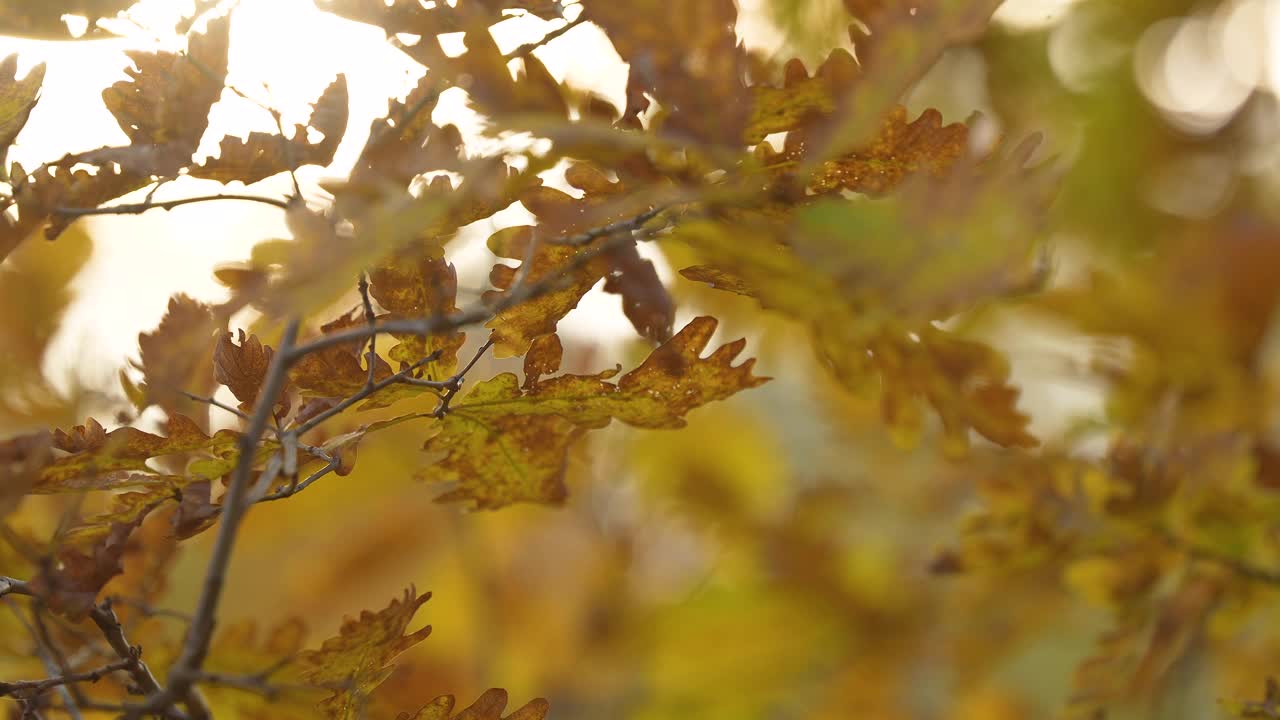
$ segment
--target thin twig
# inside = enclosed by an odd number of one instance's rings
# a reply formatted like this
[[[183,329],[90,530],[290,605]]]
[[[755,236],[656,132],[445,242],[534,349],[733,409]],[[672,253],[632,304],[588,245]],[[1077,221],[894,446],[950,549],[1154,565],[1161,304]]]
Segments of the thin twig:
[[[367,385],[358,392],[344,399],[332,407],[310,419],[301,425],[290,431],[296,435],[300,436],[313,429],[328,419],[340,413],[349,407],[386,387],[412,379],[411,373],[420,367],[439,358],[441,351],[436,351],[403,370],[371,385]],[[424,384],[432,381],[421,381],[413,384]],[[294,356],[301,357],[301,353]]]
[[[245,421],[250,419],[249,415],[234,407],[221,402],[210,396],[204,396],[198,395],[182,390],[178,390],[178,393],[194,401],[207,404],[230,413]]]
[[[521,45],[505,55],[506,60],[525,57],[541,47],[565,34],[586,21],[586,13],[581,13],[577,18],[547,33],[542,38]]]
[[[37,696],[51,689],[64,685],[82,682],[96,682],[111,673],[128,669],[131,664],[131,660],[120,660],[90,671],[74,673],[52,677],[42,680],[38,680],[7,682],[0,681],[0,696],[14,695],[21,694],[29,698]]]
[[[613,235],[609,239],[572,257],[552,275],[525,285],[517,291],[504,292],[491,303],[482,302],[451,315],[414,318],[394,318],[380,322],[373,326],[356,326],[318,337],[297,346],[291,352],[298,357],[339,345],[364,341],[373,333],[391,333],[424,336],[445,332],[486,321],[504,310],[557,289],[565,283],[569,274],[633,239],[629,234],[617,234],[624,229],[636,229],[661,211],[654,209],[632,218],[556,241],[555,244],[583,245],[605,236]]]
[[[660,205],[630,218],[595,228],[567,237],[556,240],[549,241],[549,244],[577,247],[587,245],[602,237],[606,237],[624,232],[631,232],[639,229],[646,223],[667,209],[668,205]]]
[[[147,202],[88,208],[61,207],[53,209],[51,214],[63,218],[75,218],[93,215],[108,215],[141,214],[154,209],[170,210],[183,205],[222,200],[234,200],[261,203],[287,210],[289,206],[286,200],[261,196],[238,194],[218,194],[191,197],[159,202]]]
[[[126,605],[144,617],[166,617],[190,622],[191,617],[189,614],[176,610],[165,608],[158,608],[142,601],[118,595],[112,595],[109,599],[113,605]]]
[[[34,596],[34,593],[28,584],[24,581],[5,576],[0,576],[0,597],[10,594],[14,594],[30,596]]]
[[[118,657],[129,662],[125,668],[139,690],[144,693],[158,693],[161,689],[159,683],[141,657],[141,649],[129,643],[120,622],[109,601],[91,607],[88,614]],[[165,718],[178,719],[185,718],[186,714],[179,711],[168,702],[151,711],[161,713]]]
[[[32,608],[32,621],[28,622],[11,598],[5,601],[10,610],[27,631],[34,643],[34,648],[50,677],[71,674],[70,666],[61,652],[53,641],[46,627],[41,620],[38,608]],[[66,711],[72,720],[82,720],[80,709],[83,699],[75,684],[58,686],[58,692],[62,695]]]
[[[442,418],[450,411],[450,404],[461,388],[466,375],[470,371],[489,348],[495,343],[491,336],[476,352],[466,366],[449,379],[450,384],[436,409],[432,413],[432,417]]]
[[[292,350],[299,328],[299,321],[295,319],[287,325],[278,352],[273,356],[249,424],[239,440],[239,458],[223,503],[221,522],[206,572],[199,600],[180,656],[170,672],[168,686],[148,700],[141,711],[153,711],[171,704],[175,699],[187,697],[208,652],[227,571],[239,528],[249,506],[245,501],[258,444],[267,427],[274,401],[283,387],[293,355]],[[208,717],[207,709],[190,708],[198,720]]]

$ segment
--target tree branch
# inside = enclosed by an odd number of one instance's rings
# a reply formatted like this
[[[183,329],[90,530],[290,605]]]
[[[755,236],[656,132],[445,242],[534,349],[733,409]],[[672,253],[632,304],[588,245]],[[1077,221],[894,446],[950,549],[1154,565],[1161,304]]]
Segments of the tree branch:
[[[522,44],[505,55],[506,60],[523,58],[552,41],[562,36],[587,20],[585,11],[573,20],[547,33],[541,39]]]
[[[160,684],[141,657],[141,648],[130,645],[117,616],[109,601],[90,607],[89,617],[99,629],[113,651],[123,660],[129,661],[125,669],[133,680],[138,689],[145,693],[160,693]],[[185,714],[169,706],[172,703],[166,703],[152,710],[171,720],[180,720],[186,718]]]
[[[24,581],[5,576],[0,576],[0,597],[11,594],[34,596],[34,593],[28,584]]]
[[[52,677],[42,680],[7,682],[0,681],[0,696],[17,695],[22,695],[28,698],[37,696],[51,689],[65,685],[82,682],[96,682],[105,676],[117,671],[127,670],[133,661],[126,659],[117,661],[90,671],[68,674]]]
[[[94,215],[109,215],[140,214],[153,209],[169,210],[183,205],[222,200],[234,200],[266,204],[282,209],[288,209],[288,202],[284,200],[261,196],[238,194],[217,194],[184,198],[158,202],[147,202],[88,208],[73,208],[61,207],[53,209],[51,214],[63,218],[76,218]]]

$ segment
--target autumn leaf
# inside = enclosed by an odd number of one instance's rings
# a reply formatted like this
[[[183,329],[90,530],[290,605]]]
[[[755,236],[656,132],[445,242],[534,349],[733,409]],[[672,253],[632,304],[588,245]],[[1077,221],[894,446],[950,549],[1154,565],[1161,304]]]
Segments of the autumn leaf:
[[[653,351],[639,367],[611,383],[616,369],[592,375],[565,375],[543,380],[536,376],[559,365],[559,343],[540,342],[527,359],[528,378],[522,390],[514,374],[505,373],[474,386],[446,415],[441,432],[428,440],[424,449],[439,460],[419,473],[427,480],[457,484],[440,501],[470,501],[479,509],[492,509],[515,502],[557,503],[564,499],[563,470],[569,447],[585,430],[604,427],[613,419],[641,428],[680,428],[689,410],[768,381],[752,375],[753,359],[733,367],[732,362],[745,346],[744,339],[728,343],[706,358],[699,357],[718,324],[710,317],[696,318],[664,345]]]
[[[732,0],[668,3],[651,0],[596,0],[584,3],[586,16],[606,32],[621,57],[630,64],[628,96],[637,91],[651,92],[667,112],[662,124],[662,132],[712,144],[737,141],[751,114],[748,90],[743,81],[747,64],[747,54],[738,41],[734,28],[738,13]]]
[[[31,68],[20,81],[17,77],[17,54],[11,54],[0,63],[0,173],[4,172],[6,156],[10,147],[23,128],[38,99],[45,74],[46,65],[41,63]]]
[[[502,714],[508,702],[508,695],[506,691],[498,688],[491,688],[484,693],[471,705],[453,715],[454,697],[448,695],[438,697],[412,714],[402,713],[397,716],[397,720],[544,720],[549,710],[549,704],[542,698],[535,699],[505,716]]]
[[[911,4],[894,4],[864,15],[864,20],[873,20],[874,26],[870,34],[855,41],[860,69],[860,80],[840,94],[836,101],[836,109],[811,134],[810,149],[801,172],[806,174],[821,163],[867,143],[899,101],[905,91],[928,70],[948,47],[980,35],[999,4],[1000,0],[930,0]],[[869,6],[859,2],[859,11]]]
[[[170,413],[195,414],[200,406],[182,393],[207,394],[214,386],[214,379],[207,366],[225,327],[225,320],[219,318],[212,307],[179,293],[170,299],[168,310],[156,330],[139,334],[140,361],[135,365],[143,374],[142,388],[147,404],[157,404]]]
[[[373,269],[370,273],[370,294],[393,318],[404,319],[447,316],[456,313],[457,275],[454,266],[442,257],[434,257],[431,253],[419,250],[402,253],[391,262]],[[439,351],[439,358],[414,372],[414,376],[440,380],[452,375],[457,366],[457,354],[465,341],[465,333],[453,331],[444,334],[425,337],[405,336],[387,352],[390,358],[399,362],[402,370]]]
[[[52,461],[50,432],[41,431],[9,438],[0,442],[0,518],[14,510],[22,497],[28,493],[38,480],[40,471]]]
[[[122,572],[122,556],[130,549],[129,538],[150,512],[173,499],[171,492],[162,489],[155,492],[119,494],[114,498],[111,509],[106,513],[86,519],[66,530],[59,539],[55,561],[40,575],[32,581],[38,593],[47,598],[51,607],[72,617],[81,616],[95,602],[99,591],[114,577]]]
[[[489,238],[489,247],[497,256],[522,261],[518,270],[502,263],[493,267],[489,281],[498,289],[485,294],[487,302],[495,302],[512,289],[518,276],[527,284],[555,276],[564,279],[555,287],[496,315],[489,323],[497,357],[522,355],[536,337],[554,332],[559,320],[569,313],[597,282],[608,275],[611,290],[623,295],[628,317],[644,336],[659,342],[669,335],[672,311],[671,300],[652,266],[625,247],[584,261],[580,258],[590,248],[557,242],[573,234],[638,215],[651,208],[640,204],[644,199],[628,198],[621,182],[613,182],[597,169],[587,164],[573,164],[566,173],[566,181],[586,194],[580,200],[552,188],[536,187],[522,194],[519,200],[539,218],[539,226],[519,226],[499,231]]]
[[[130,79],[117,82],[103,91],[103,101],[135,148],[158,154],[152,166],[154,174],[172,175],[189,161],[207,127],[209,110],[222,94],[227,67],[230,17],[224,16],[210,21],[204,33],[190,35],[187,53],[126,51],[134,66],[125,70]]]
[[[839,47],[830,53],[811,77],[801,60],[795,59],[789,60],[783,68],[783,83],[779,86],[760,83],[751,87],[752,101],[751,117],[744,132],[744,139],[747,144],[757,144],[770,134],[795,130],[834,111],[837,99],[856,81],[860,73],[858,63],[848,51]]]
[[[239,433],[229,430],[219,430],[211,436],[206,434],[191,419],[174,413],[165,423],[165,437],[126,426],[108,432],[92,417],[82,426],[77,426],[68,431],[56,430],[53,435],[53,447],[69,454],[58,458],[42,469],[39,480],[32,489],[32,493],[59,493],[133,486],[175,485],[205,479],[216,479],[234,467]],[[147,463],[149,459],[181,453],[197,453],[211,457],[193,460],[187,469],[188,476],[175,476],[154,472]]]
[[[282,172],[295,170],[304,165],[328,165],[333,159],[334,154],[346,130],[348,111],[348,95],[345,75],[338,75],[317,100],[309,124],[294,126],[292,137],[286,138],[267,132],[252,132],[244,140],[230,136],[224,137],[219,144],[219,155],[191,167],[188,173],[192,176],[217,180],[224,183],[235,181],[250,184]],[[319,132],[323,137],[314,143],[309,140],[308,128]]]
[[[297,661],[301,676],[308,683],[331,690],[334,694],[320,703],[319,707],[326,717],[344,719],[352,716],[361,703],[360,699],[382,683],[391,672],[391,661],[426,638],[431,632],[430,626],[405,634],[417,610],[431,597],[431,593],[416,594],[410,587],[402,598],[394,599],[386,609],[376,612],[363,611],[357,619],[345,619],[337,635],[324,641],[319,650],[309,650],[298,654]]]
[[[215,380],[227,387],[240,402],[240,410],[247,413],[252,411],[274,354],[271,346],[264,346],[255,335],[248,335],[241,329],[236,343],[229,332],[220,336],[214,348],[213,365]],[[277,402],[273,413],[277,418],[288,412],[289,400],[284,394],[286,386]]]
[[[65,15],[81,15],[90,19],[90,28],[95,28],[97,20],[114,17],[134,4],[132,0],[58,0],[49,2],[31,3],[9,6],[0,9],[0,34],[40,40],[64,41],[74,39],[67,24],[63,19]],[[86,33],[81,39],[93,38],[95,33]]]
[[[458,129],[452,125],[438,126],[430,120],[443,88],[440,79],[433,73],[426,73],[408,94],[404,101],[392,101],[385,117],[372,122],[369,136],[352,170],[349,186],[375,188],[384,184],[407,188],[416,176],[431,170],[459,171],[462,165],[463,141]]]

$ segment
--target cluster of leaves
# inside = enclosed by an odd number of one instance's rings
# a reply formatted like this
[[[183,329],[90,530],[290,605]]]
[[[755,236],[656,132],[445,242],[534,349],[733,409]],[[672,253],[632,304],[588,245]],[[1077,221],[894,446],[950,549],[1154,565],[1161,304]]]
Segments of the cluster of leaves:
[[[315,0],[319,10],[376,27],[425,74],[372,125],[348,176],[324,184],[325,202],[305,202],[295,170],[330,164],[348,131],[348,85],[341,74],[319,95],[306,125],[220,139],[216,156],[198,159],[212,109],[226,93],[233,10],[198,3],[181,52],[130,52],[127,77],[102,91],[102,101],[130,142],[3,170],[10,189],[0,200],[0,298],[47,297],[30,327],[0,328],[0,379],[32,396],[54,397],[38,367],[84,250],[76,219],[210,202],[253,201],[279,208],[293,238],[260,242],[245,261],[216,271],[228,294],[219,304],[176,295],[119,380],[129,407],[116,422],[65,423],[0,393],[14,431],[0,443],[0,514],[46,501],[71,510],[53,527],[2,526],[0,594],[15,610],[46,679],[0,682],[25,716],[297,717],[500,720],[507,695],[493,689],[456,714],[453,700],[388,693],[394,660],[431,632],[408,629],[429,595],[408,591],[381,611],[363,613],[313,650],[298,619],[261,634],[255,624],[220,622],[230,561],[251,508],[292,498],[328,476],[356,472],[359,448],[410,431],[423,450],[403,472],[440,489],[433,500],[485,511],[516,504],[564,505],[589,432],[617,424],[638,430],[685,429],[704,407],[764,384],[741,341],[713,342],[720,321],[705,314],[677,323],[677,307],[719,306],[741,324],[800,328],[836,397],[871,397],[879,431],[904,448],[926,445],[920,467],[959,477],[972,508],[932,555],[930,584],[960,572],[1005,584],[1051,577],[1106,612],[1111,625],[1076,669],[1066,713],[1085,718],[1152,706],[1204,644],[1231,645],[1211,620],[1247,622],[1267,607],[1255,587],[1275,583],[1277,451],[1268,370],[1280,232],[1245,213],[1173,230],[1115,271],[1093,270],[1082,283],[1050,283],[1046,246],[1056,194],[1086,237],[1106,209],[1056,163],[1032,162],[1040,140],[981,142],[981,120],[947,124],[938,110],[910,113],[902,100],[954,47],[987,37],[997,0],[924,0],[913,4],[844,0],[850,47],[829,48],[812,72],[800,59],[767,57],[743,44],[733,0],[586,0],[573,4],[540,0]],[[820,484],[794,496],[789,514],[764,513],[739,500],[700,447],[678,492],[692,513],[709,512],[728,534],[765,555],[772,576],[808,590],[882,665],[847,685],[868,715],[903,716],[888,697],[914,689],[885,669],[928,635],[907,622],[944,606],[937,598],[847,587],[842,576],[842,489]],[[1125,340],[1125,352],[1096,368],[1111,403],[1094,429],[1106,450],[1090,451],[1082,435],[1036,437],[1004,353],[972,328],[999,311]],[[634,367],[585,372],[566,359],[559,323],[598,285],[615,296],[647,355]],[[581,24],[598,29],[628,67],[623,105],[555,79],[539,50]],[[454,240],[469,226],[519,204],[533,219],[491,233],[489,287],[471,304],[460,300]],[[41,100],[43,64],[18,77],[16,55],[0,65],[0,160]],[[189,614],[156,618],[180,547],[203,534],[213,538]],[[188,177],[246,186],[287,172],[294,182],[288,198],[237,192],[156,202],[155,187]],[[109,19],[119,3],[88,2],[0,12],[0,30],[46,37],[67,12]],[[493,141],[483,153],[434,113],[445,91],[462,91]],[[556,24],[546,37],[503,53],[491,29],[513,15]],[[522,370],[475,379],[487,354],[522,359]],[[1262,702],[1236,703],[1243,718],[1275,715],[1274,691]],[[50,263],[40,248],[77,246],[77,262]],[[506,720],[543,719],[549,706],[534,699]],[[660,253],[681,279],[665,284],[649,253]],[[443,35],[462,33],[464,52],[447,52]],[[213,429],[216,408],[234,425]],[[983,680],[959,668],[961,685]]]

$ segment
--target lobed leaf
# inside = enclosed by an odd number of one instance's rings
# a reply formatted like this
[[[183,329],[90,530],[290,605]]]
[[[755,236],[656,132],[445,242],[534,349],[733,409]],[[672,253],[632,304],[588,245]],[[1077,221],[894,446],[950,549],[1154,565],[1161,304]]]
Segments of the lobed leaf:
[[[319,704],[319,708],[326,717],[341,719],[352,717],[362,703],[360,699],[382,683],[390,673],[392,660],[427,637],[431,631],[430,625],[409,634],[404,634],[417,611],[432,596],[429,592],[417,596],[412,587],[405,591],[403,598],[394,599],[386,609],[376,612],[363,611],[357,619],[345,619],[338,634],[324,641],[319,650],[304,651],[296,656],[301,677],[310,684],[332,690],[333,694]]]
[[[559,342],[539,341],[526,364],[527,376],[523,390],[514,374],[506,373],[476,385],[453,406],[439,433],[427,441],[424,450],[440,459],[419,474],[428,480],[457,484],[440,501],[470,501],[477,509],[492,509],[516,502],[558,503],[568,495],[562,480],[568,449],[586,430],[604,427],[614,419],[641,428],[680,428],[689,410],[768,381],[752,375],[753,359],[733,367],[732,362],[745,345],[744,339],[728,343],[706,358],[699,357],[718,324],[710,317],[696,318],[634,370],[611,382],[618,370],[609,370],[593,375],[565,375],[543,380],[537,376],[559,365]]]

